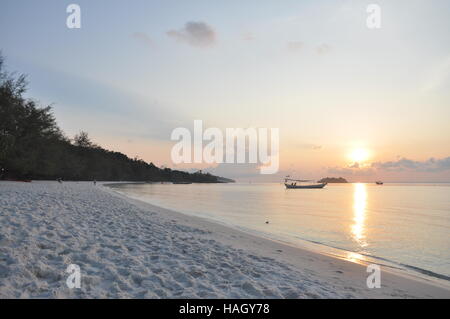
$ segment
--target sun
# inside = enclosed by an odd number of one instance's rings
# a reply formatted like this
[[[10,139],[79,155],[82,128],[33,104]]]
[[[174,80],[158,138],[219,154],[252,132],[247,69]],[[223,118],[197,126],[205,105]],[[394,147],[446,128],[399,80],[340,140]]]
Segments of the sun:
[[[368,150],[364,148],[356,148],[358,149],[354,149],[349,155],[349,158],[354,162],[360,163],[365,161],[368,160],[370,154]]]

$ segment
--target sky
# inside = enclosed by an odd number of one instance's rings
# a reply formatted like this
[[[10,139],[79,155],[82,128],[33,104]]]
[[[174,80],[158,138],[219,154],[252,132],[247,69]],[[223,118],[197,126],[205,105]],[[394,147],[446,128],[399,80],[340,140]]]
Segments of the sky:
[[[98,145],[162,166],[190,170],[199,168],[239,180],[276,181],[286,175],[317,179],[326,176],[342,176],[352,181],[450,182],[450,18],[450,2],[445,0],[417,1],[310,0],[222,1],[193,0],[187,1],[109,0],[83,1],[44,0],[40,1],[2,0],[0,4],[0,47],[9,70],[27,74],[30,83],[28,95],[46,105],[51,104],[60,127],[70,137],[84,129]],[[175,142],[170,140],[171,132],[178,127],[193,128],[194,120],[202,120],[205,127],[230,128],[280,128],[280,170],[276,175],[260,176],[257,165],[174,164],[170,155]],[[81,9],[81,29],[70,29],[66,27],[67,5],[77,3]],[[367,5],[377,3],[381,9],[381,29],[370,29],[366,27]]]

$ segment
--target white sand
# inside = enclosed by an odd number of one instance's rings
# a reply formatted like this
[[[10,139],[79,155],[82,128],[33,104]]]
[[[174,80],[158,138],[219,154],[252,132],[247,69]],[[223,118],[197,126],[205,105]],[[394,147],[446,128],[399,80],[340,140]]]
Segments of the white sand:
[[[366,268],[361,265],[311,252],[247,234],[201,219],[180,214],[124,197],[101,185],[94,186],[90,183],[72,183],[40,182],[26,183],[0,182],[0,298],[236,298],[424,298],[439,297],[450,298],[450,290],[418,280],[383,272],[381,289],[370,289],[366,288]],[[81,267],[81,289],[69,289],[66,285],[66,267],[73,262]]]

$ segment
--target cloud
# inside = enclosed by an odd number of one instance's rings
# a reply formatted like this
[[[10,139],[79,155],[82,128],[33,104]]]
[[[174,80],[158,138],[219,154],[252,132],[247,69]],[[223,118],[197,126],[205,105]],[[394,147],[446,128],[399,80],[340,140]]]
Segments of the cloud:
[[[348,168],[354,168],[358,169],[362,167],[361,166],[360,163],[356,162],[348,166]]]
[[[331,52],[332,48],[327,44],[322,44],[317,47],[316,48],[316,53],[320,55],[329,54],[327,53]]]
[[[304,47],[304,43],[299,41],[291,41],[293,42],[288,42],[287,46],[288,48],[288,50],[295,52],[302,50]]]
[[[363,168],[355,167],[355,164],[350,165],[352,166],[346,167],[331,167],[326,170],[330,174],[341,176],[369,176],[373,175],[376,171],[372,168],[363,167],[365,168]]]
[[[382,162],[376,162],[372,164],[372,167],[382,170],[391,171],[406,171],[408,170],[426,172],[440,172],[450,170],[450,156],[445,158],[439,159],[431,158],[425,161],[416,161],[404,158],[400,159],[396,161]]]
[[[439,159],[431,158],[424,161],[416,161],[404,158],[402,158],[396,161],[376,162],[364,165],[356,162],[344,167],[331,167],[327,168],[327,171],[332,174],[337,174],[349,176],[355,175],[362,176],[366,176],[381,172],[423,172],[436,173],[448,171],[450,170],[450,157]]]
[[[187,43],[193,46],[200,47],[209,47],[215,44],[216,38],[216,33],[212,27],[207,24],[203,22],[194,22],[190,21],[192,22],[187,22],[183,28],[179,30],[169,30],[167,33],[168,36],[173,38],[178,41]]]
[[[136,39],[146,45],[150,47],[154,47],[154,44],[152,40],[146,33],[140,32],[134,32],[131,36],[135,39]]]

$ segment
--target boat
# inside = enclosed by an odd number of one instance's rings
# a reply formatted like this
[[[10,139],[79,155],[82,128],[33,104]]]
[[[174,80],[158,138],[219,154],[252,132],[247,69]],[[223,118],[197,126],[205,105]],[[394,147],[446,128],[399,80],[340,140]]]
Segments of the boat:
[[[328,183],[310,183],[313,181],[309,180],[300,180],[288,178],[285,178],[284,184],[287,190],[288,189],[320,189],[324,188],[327,184]],[[298,183],[309,183],[307,184],[296,184]]]
[[[381,181],[376,181],[375,183],[378,185],[383,185],[383,182]]]

